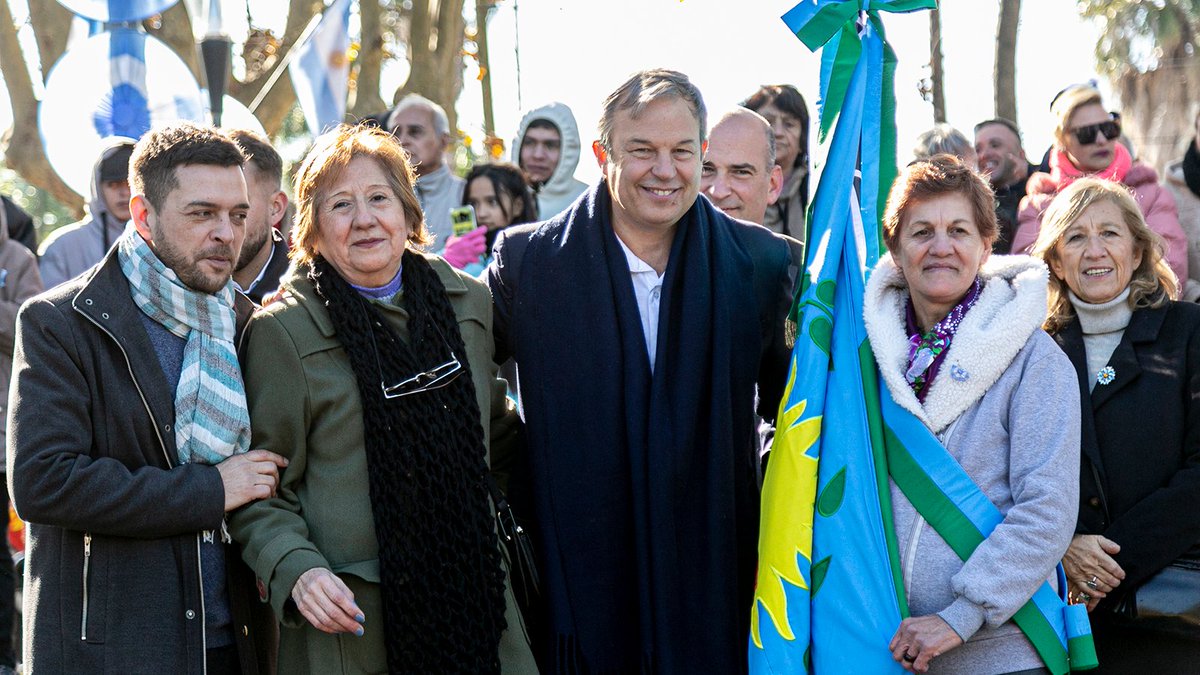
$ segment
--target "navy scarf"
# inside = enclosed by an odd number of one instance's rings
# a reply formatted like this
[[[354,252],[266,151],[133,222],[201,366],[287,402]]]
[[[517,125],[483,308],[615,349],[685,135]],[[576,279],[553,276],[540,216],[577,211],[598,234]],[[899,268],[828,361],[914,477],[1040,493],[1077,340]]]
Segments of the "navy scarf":
[[[527,428],[539,548],[549,623],[540,656],[545,667],[555,673],[744,673],[755,569],[759,501],[752,411],[767,333],[783,326],[779,307],[763,308],[765,270],[756,270],[745,231],[700,197],[679,223],[664,278],[655,369],[651,371],[627,262],[610,225],[611,201],[604,181],[532,235],[520,265],[511,331]],[[780,240],[778,256],[786,276],[787,248]]]

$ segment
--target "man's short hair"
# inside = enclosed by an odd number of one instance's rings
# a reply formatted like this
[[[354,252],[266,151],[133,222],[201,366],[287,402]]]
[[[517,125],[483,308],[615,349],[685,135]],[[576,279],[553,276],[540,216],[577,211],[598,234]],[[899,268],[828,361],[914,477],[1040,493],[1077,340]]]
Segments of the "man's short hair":
[[[974,126],[974,132],[976,135],[985,127],[991,125],[1000,125],[1005,127],[1011,131],[1017,137],[1019,144],[1022,140],[1022,135],[1016,123],[1003,117],[997,117],[980,122]]]
[[[225,134],[217,129],[188,122],[180,122],[147,132],[135,146],[130,162],[130,189],[135,194],[143,194],[155,209],[161,209],[168,194],[179,185],[175,169],[180,166],[192,165],[235,166],[240,168],[246,162],[246,157],[235,142]]]
[[[663,98],[676,97],[682,99],[691,109],[697,121],[701,143],[706,139],[707,114],[701,93],[685,74],[665,69],[651,69],[637,72],[606,98],[599,124],[599,142],[606,151],[611,152],[611,134],[616,115],[619,111],[627,110],[635,119],[652,102]]]
[[[235,141],[259,174],[265,177],[270,181],[272,186],[278,189],[282,183],[283,162],[280,156],[268,140],[253,130],[247,129],[236,129],[228,132],[229,136]]]
[[[386,129],[390,132],[395,128],[397,118],[401,112],[411,107],[423,107],[429,110],[431,114],[435,133],[441,136],[449,135],[449,121],[445,110],[442,106],[427,98],[418,94],[408,94],[398,103],[387,119]]]

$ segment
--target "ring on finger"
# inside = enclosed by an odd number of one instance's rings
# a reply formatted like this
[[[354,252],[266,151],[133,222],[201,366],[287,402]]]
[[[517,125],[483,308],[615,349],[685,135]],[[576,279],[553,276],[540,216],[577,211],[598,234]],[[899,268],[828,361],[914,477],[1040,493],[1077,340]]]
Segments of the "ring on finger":
[[[1092,576],[1091,579],[1085,582],[1085,585],[1089,588],[1093,590],[1098,590],[1098,576]]]
[[[1092,600],[1092,596],[1084,592],[1080,592],[1078,596],[1081,599],[1086,603],[1090,603]]]
[[[911,663],[915,661],[916,657],[909,654],[907,649],[902,657],[905,662]]]

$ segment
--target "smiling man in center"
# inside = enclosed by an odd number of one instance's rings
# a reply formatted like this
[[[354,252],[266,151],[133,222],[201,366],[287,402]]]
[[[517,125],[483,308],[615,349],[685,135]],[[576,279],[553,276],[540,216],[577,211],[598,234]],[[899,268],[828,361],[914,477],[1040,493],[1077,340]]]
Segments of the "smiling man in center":
[[[757,384],[760,414],[773,419],[783,390],[788,355],[783,329],[793,287],[788,244],[765,228],[733,220],[698,196],[707,117],[700,93],[685,75],[666,69],[637,72],[607,98],[593,149],[604,178],[564,212],[546,222],[509,228],[498,237],[487,278],[495,300],[496,360],[515,359],[528,435],[528,458],[513,474],[513,501],[534,519],[546,616],[536,645],[544,672],[740,673],[748,668],[745,652],[755,571],[759,503],[754,417]]]

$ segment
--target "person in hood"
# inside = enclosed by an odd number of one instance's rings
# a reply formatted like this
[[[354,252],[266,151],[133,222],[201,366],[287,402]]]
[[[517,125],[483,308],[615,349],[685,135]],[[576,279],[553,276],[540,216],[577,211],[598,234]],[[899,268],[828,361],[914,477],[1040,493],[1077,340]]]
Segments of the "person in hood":
[[[1182,299],[1191,302],[1200,301],[1200,111],[1195,118],[1196,137],[1188,144],[1184,157],[1167,165],[1165,183],[1177,203],[1179,223],[1187,237],[1189,245],[1187,250],[1189,277],[1186,281],[1181,280],[1181,284],[1186,284],[1182,290]]]
[[[569,107],[562,103],[555,102],[528,111],[522,119],[512,149],[512,156],[527,174],[536,194],[539,219],[549,219],[564,210],[588,189],[586,184],[573,178],[581,153],[580,137],[576,120]]]
[[[1132,192],[1150,229],[1163,238],[1166,244],[1166,260],[1182,286],[1188,275],[1187,238],[1180,226],[1175,200],[1159,181],[1158,173],[1150,166],[1135,160],[1126,146],[1117,141],[1121,135],[1120,119],[1104,107],[1100,93],[1091,85],[1076,85],[1066,89],[1054,101],[1051,110],[1056,119],[1055,138],[1049,161],[1050,173],[1034,172],[1027,184],[1027,196],[1022,200],[1018,216],[1018,227],[1013,239],[1012,252],[1023,253],[1030,250],[1038,236],[1044,212],[1057,194],[1077,179],[1089,176],[1122,184]]]
[[[135,141],[127,138],[115,139],[101,154],[94,167],[88,209],[89,217],[71,225],[58,229],[45,240],[40,249],[40,271],[42,280],[47,288],[52,288],[82,273],[100,261],[124,230],[130,218],[130,190],[128,180],[128,165]]]

